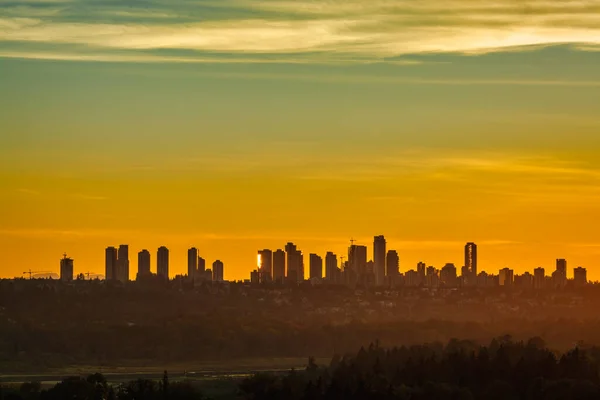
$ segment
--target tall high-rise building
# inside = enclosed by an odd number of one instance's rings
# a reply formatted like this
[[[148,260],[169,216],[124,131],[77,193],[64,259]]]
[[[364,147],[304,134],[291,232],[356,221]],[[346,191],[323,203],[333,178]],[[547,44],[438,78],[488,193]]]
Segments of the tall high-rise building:
[[[508,268],[504,268],[499,271],[499,285],[502,286],[509,287],[513,285],[514,279],[514,271]]]
[[[258,251],[257,259],[257,266],[259,273],[261,282],[271,282],[273,275],[273,252],[268,249]]]
[[[300,251],[299,250],[297,256],[299,259],[299,266],[298,280],[299,282],[303,282],[305,279],[305,270],[304,257],[302,252]]]
[[[151,259],[150,252],[144,249],[138,253],[138,268],[137,279],[142,279],[151,275]]]
[[[360,276],[364,276],[367,272],[367,247],[362,245],[356,245],[352,244],[349,248],[348,253],[348,258],[349,268],[351,269]]]
[[[117,256],[117,279],[122,282],[126,282],[129,281],[129,258],[128,254],[129,246],[123,244],[119,246]]]
[[[286,244],[285,248],[287,259],[287,277],[290,282],[300,282],[304,280],[304,272],[303,257],[302,252],[297,249],[296,245],[290,242]]]
[[[206,263],[205,259],[200,256],[198,256],[198,262],[197,266],[198,274],[201,275],[205,272],[206,268]]]
[[[426,264],[423,262],[419,262],[417,265],[417,272],[419,284],[420,285],[425,283],[426,271]]]
[[[157,275],[165,280],[169,280],[169,250],[164,246],[160,246],[157,252]]]
[[[556,259],[556,269],[552,276],[555,287],[564,287],[567,282],[567,261],[564,259]]]
[[[337,272],[338,268],[337,263],[338,265],[337,256],[332,252],[327,252],[325,259],[325,277],[328,281],[332,282],[336,282],[337,278]]]
[[[579,287],[587,284],[587,272],[586,268],[580,267],[576,267],[578,268],[574,268],[574,284]]]
[[[74,266],[73,259],[70,258],[69,259],[65,253],[63,257],[60,261],[60,280],[63,281],[72,281],[73,279],[73,272]]]
[[[319,255],[310,253],[309,258],[309,275],[310,279],[322,279],[323,271],[323,261],[321,257]]]
[[[114,247],[107,247],[105,251],[105,280],[117,280],[117,249]]]
[[[286,274],[285,273],[286,258],[286,254],[283,250],[279,249],[274,252],[272,256],[273,264],[273,279],[275,282],[282,283],[285,279]]]
[[[476,285],[476,278],[478,273],[477,262],[477,246],[474,242],[470,242],[465,245],[465,259],[464,266],[468,269],[469,273],[466,280],[467,285]]]
[[[393,277],[395,277],[399,275],[399,257],[397,251],[393,250],[389,250],[387,253],[386,258],[386,276]]]
[[[457,269],[453,263],[447,263],[441,270],[440,275],[440,279],[442,284],[447,287],[456,287],[458,284],[457,273]]]
[[[217,282],[221,282],[224,281],[224,265],[222,261],[218,260],[216,260],[213,264],[212,270],[213,272],[213,281]]]
[[[426,273],[425,286],[426,286],[430,288],[436,288],[439,286],[440,282],[440,276],[439,272],[435,267],[431,266],[430,266],[426,268]]]
[[[374,237],[373,254],[373,260],[374,264],[373,266],[375,279],[375,283],[377,286],[381,286],[385,284],[386,268],[386,241],[383,235],[379,235]]]
[[[539,267],[534,269],[533,281],[533,285],[535,289],[543,289],[545,286],[545,282],[546,278],[545,273],[545,269],[541,267]]]
[[[189,249],[188,248],[187,259],[187,274],[189,279],[193,279],[196,277],[198,270],[198,252],[197,248],[193,247]]]

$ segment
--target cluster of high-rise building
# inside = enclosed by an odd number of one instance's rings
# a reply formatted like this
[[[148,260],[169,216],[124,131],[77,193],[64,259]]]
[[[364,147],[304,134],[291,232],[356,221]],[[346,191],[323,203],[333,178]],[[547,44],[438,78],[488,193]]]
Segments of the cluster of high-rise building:
[[[548,276],[542,267],[535,268],[532,275],[529,271],[519,275],[509,268],[501,268],[497,275],[478,270],[477,244],[470,242],[466,244],[464,250],[464,265],[458,270],[454,263],[446,263],[441,269],[419,262],[415,268],[400,273],[400,259],[397,251],[387,249],[387,243],[384,235],[374,236],[372,256],[369,260],[367,246],[356,244],[352,240],[346,257],[339,257],[332,252],[327,252],[324,258],[317,254],[311,253],[308,257],[308,278],[305,274],[304,256],[294,243],[289,242],[281,249],[273,251],[269,249],[259,250],[257,257],[257,268],[251,272],[250,282],[255,283],[299,283],[307,279],[315,283],[324,282],[349,286],[362,285],[370,286],[447,288],[470,287],[508,287],[541,289],[546,288],[561,288],[571,284],[577,287],[587,284],[587,270],[582,267],[573,268],[573,279],[567,279],[567,260],[557,258],[555,270]],[[212,263],[212,269],[207,267],[205,259],[200,256],[197,248],[193,247],[187,251],[187,278],[195,282],[216,281],[224,281],[224,266],[222,261],[217,260]],[[121,245],[117,247],[108,247],[105,251],[105,280],[130,281],[129,245]],[[162,245],[156,252],[156,276],[169,280],[169,250]],[[151,253],[145,249],[138,252],[138,264],[137,279],[143,279],[154,275],[151,270]],[[65,255],[60,261],[60,279],[64,281],[73,281],[73,260]]]
[[[193,247],[188,250],[187,277],[195,281],[215,281],[220,282],[224,280],[223,275],[224,265],[222,261],[218,260],[214,261],[212,265],[212,269],[206,269],[206,260],[199,255],[197,248]]]
[[[128,245],[121,245],[117,248],[113,247],[107,247],[105,253],[105,276],[106,280],[114,280],[124,282],[129,281],[130,277],[129,264],[129,249]],[[198,251],[195,247],[188,250],[188,278],[197,281],[223,281],[223,262],[216,260],[212,265],[213,269],[206,269],[206,263],[204,259],[198,255]],[[169,280],[169,249],[164,246],[158,248],[156,256],[156,275],[166,280]],[[138,268],[136,279],[143,279],[152,276],[151,267],[151,255],[149,251],[145,249],[138,252]]]
[[[466,244],[464,250],[464,263],[460,270],[452,263],[447,263],[440,269],[419,262],[415,268],[401,274],[399,254],[396,250],[387,250],[387,243],[384,235],[374,236],[372,259],[368,258],[368,250],[366,246],[355,244],[351,240],[346,261],[332,252],[326,252],[324,263],[322,257],[316,254],[309,254],[308,280],[315,282],[324,282],[349,285],[425,287],[432,288],[445,287],[449,288],[468,287],[491,287],[495,286],[527,288],[557,288],[564,287],[570,282],[567,278],[567,261],[559,258],[556,263],[556,269],[550,276],[546,276],[544,268],[536,268],[533,274],[526,272],[520,275],[515,275],[512,269],[504,268],[496,275],[478,271],[478,263],[477,244],[470,242]],[[273,282],[281,283],[286,282],[297,283],[305,280],[303,253],[292,243],[286,243],[285,250],[279,249],[275,251],[267,249],[258,251],[257,268],[251,272],[250,282],[254,283]],[[587,270],[581,266],[573,269],[572,283],[576,286],[584,286],[587,282]]]
[[[386,250],[386,241],[384,236],[376,236],[374,240],[372,260],[368,261],[368,247],[352,243],[348,250],[348,256],[347,261],[338,263],[338,256],[332,252],[327,252],[324,259],[320,255],[312,253],[308,255],[308,279],[314,281],[326,280],[331,283],[342,284],[355,284],[360,283],[378,285],[384,285],[392,280],[396,280],[399,274],[399,260],[398,253],[394,250]],[[258,251],[257,264],[257,269],[251,272],[251,282],[257,283],[266,282],[289,282],[296,283],[306,280],[303,254],[295,244],[290,242],[285,245],[284,249],[279,249],[275,251],[268,249]]]

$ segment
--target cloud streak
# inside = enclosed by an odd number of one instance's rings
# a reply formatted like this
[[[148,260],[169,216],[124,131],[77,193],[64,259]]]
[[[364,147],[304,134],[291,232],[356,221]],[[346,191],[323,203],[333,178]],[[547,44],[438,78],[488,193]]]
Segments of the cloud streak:
[[[509,0],[490,1],[448,0],[393,1],[383,0],[326,0],[312,1],[232,0],[187,2],[183,0],[142,2],[138,5],[98,0],[89,2],[74,0],[69,2],[35,1],[0,3],[0,44],[20,44],[25,47],[30,44],[55,45],[85,46],[102,54],[116,50],[134,51],[185,50],[199,52],[189,59],[206,60],[204,52],[245,55],[274,56],[266,60],[281,62],[297,59],[299,55],[315,55],[314,59],[375,60],[412,54],[435,53],[482,53],[519,50],[527,46],[545,46],[559,44],[574,44],[583,50],[596,48],[600,43],[600,4],[591,0],[568,1],[550,0],[536,0],[520,3]],[[60,59],[75,59],[73,53],[47,50],[40,52],[28,52],[30,57],[49,53]],[[167,55],[152,60],[182,62],[185,58]],[[113,57],[113,61],[128,61],[127,57]],[[141,54],[139,60],[150,60],[150,56]],[[4,57],[11,53],[3,50]]]

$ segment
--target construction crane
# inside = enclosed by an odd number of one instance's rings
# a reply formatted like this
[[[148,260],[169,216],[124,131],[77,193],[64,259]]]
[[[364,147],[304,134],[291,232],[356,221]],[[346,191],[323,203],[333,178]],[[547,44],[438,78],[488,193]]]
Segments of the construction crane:
[[[100,274],[93,272],[84,272],[83,275],[87,278],[85,279],[90,280],[90,276],[96,276],[96,277],[100,276]]]
[[[45,274],[52,273],[52,271],[33,271],[30,269],[27,271],[23,272],[23,275],[28,275],[30,280],[33,276],[35,274]]]

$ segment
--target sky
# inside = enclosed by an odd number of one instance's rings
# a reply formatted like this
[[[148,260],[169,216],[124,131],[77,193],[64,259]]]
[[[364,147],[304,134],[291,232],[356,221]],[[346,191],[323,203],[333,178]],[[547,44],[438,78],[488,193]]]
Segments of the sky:
[[[104,248],[129,243],[132,279],[136,274],[138,250],[151,250],[153,272],[156,268],[156,249],[163,244],[171,250],[171,275],[186,273],[186,249],[195,245],[209,264],[218,258],[225,263],[225,279],[245,279],[256,266],[256,250],[281,248],[291,240],[306,254],[332,252],[346,256],[351,237],[372,249],[373,235],[384,234],[390,247],[399,251],[401,272],[414,268],[419,260],[441,268],[447,261],[462,267],[464,243],[473,241],[479,244],[479,268],[493,273],[507,266],[519,273],[541,266],[553,272],[556,258],[567,258],[570,277],[574,266],[585,266],[591,279],[600,280],[600,53],[600,3],[594,0],[555,1],[463,0],[217,0],[0,0],[0,244],[2,277],[21,276],[25,270],[58,272],[59,260],[65,252],[75,260],[75,272],[104,273]]]

